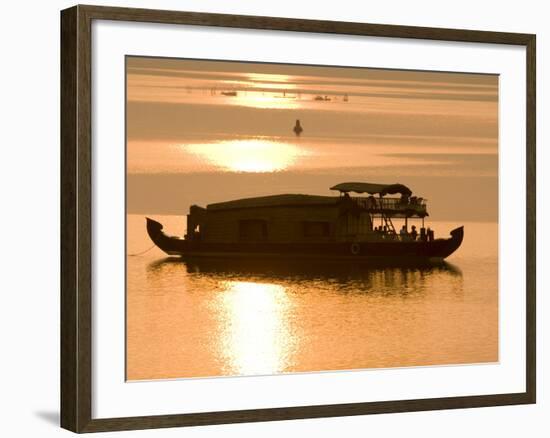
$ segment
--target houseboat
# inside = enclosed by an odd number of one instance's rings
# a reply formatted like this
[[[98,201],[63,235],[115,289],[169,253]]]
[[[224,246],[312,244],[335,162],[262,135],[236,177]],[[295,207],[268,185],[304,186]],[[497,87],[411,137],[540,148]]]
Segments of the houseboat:
[[[168,236],[163,231],[163,225],[152,219],[146,218],[148,234],[153,242],[167,254],[180,256],[235,257],[282,257],[339,258],[400,263],[426,263],[440,262],[457,250],[462,243],[464,232],[463,226],[452,229],[448,238],[435,238],[433,230],[425,227],[425,219],[428,215],[426,200],[413,195],[411,190],[403,184],[378,184],[359,182],[345,182],[330,188],[340,193],[336,196],[322,196],[298,194],[284,194],[241,199],[209,204],[206,208],[195,205],[191,206],[187,219],[187,232],[184,237]],[[398,222],[401,227],[397,229],[394,222]]]

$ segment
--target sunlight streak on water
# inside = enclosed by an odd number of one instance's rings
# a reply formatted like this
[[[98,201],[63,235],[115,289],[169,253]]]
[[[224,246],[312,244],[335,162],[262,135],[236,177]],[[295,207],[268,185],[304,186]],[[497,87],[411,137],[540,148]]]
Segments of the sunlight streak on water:
[[[280,171],[286,169],[302,157],[308,155],[307,151],[289,143],[276,142],[260,139],[249,139],[245,140],[235,140],[204,144],[198,144],[182,145],[181,148],[197,157],[210,163],[219,168],[237,172],[255,172],[259,173]]]
[[[258,374],[274,374],[284,370],[292,346],[292,336],[285,320],[291,302],[286,295],[285,287],[276,284],[246,281],[225,281],[222,286],[225,292],[221,295],[221,301],[215,310],[218,314],[222,315],[224,327],[223,333],[219,340],[221,344],[222,356],[226,358],[229,374],[251,375]]]
[[[281,87],[281,93],[246,92],[238,94],[237,96],[233,98],[233,104],[248,107],[263,109],[301,109],[305,104],[297,100],[295,95],[291,95],[283,94],[287,87]]]

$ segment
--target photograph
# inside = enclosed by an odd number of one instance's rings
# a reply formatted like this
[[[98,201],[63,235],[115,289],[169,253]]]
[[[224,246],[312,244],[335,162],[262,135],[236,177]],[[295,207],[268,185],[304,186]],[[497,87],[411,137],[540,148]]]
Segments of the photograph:
[[[498,285],[499,187],[499,75],[490,74],[172,58],[126,56],[126,381],[273,375],[285,373],[339,372],[382,368],[456,366],[499,362],[499,294]]]

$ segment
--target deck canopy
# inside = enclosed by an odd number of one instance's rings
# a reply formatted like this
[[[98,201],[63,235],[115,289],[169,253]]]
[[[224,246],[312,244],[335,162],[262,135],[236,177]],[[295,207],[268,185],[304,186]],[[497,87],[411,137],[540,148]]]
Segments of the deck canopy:
[[[396,194],[398,193],[405,196],[411,196],[412,192],[409,188],[402,184],[383,184],[359,182],[345,182],[336,185],[330,188],[332,190],[336,190],[345,193],[351,192],[358,193],[367,193],[372,195],[377,194],[384,196],[388,194]]]

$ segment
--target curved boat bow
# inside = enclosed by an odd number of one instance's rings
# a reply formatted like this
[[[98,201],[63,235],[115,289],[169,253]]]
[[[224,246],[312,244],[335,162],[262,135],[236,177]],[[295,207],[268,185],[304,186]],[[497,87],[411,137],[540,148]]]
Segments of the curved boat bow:
[[[146,217],[147,225],[147,231],[150,238],[156,246],[169,255],[181,255],[185,253],[186,249],[186,240],[179,237],[166,235],[163,231],[163,225],[155,220]]]

